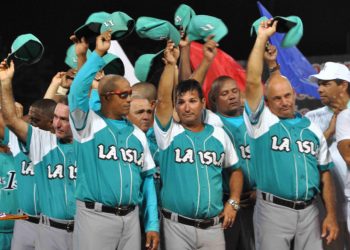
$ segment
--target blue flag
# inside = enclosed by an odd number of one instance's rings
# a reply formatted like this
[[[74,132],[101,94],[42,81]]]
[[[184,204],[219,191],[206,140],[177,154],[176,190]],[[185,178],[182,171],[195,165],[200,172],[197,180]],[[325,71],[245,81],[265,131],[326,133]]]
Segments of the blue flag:
[[[290,48],[285,48],[281,47],[281,41],[283,40],[284,34],[279,33],[275,33],[270,39],[270,43],[274,45],[278,51],[277,60],[280,65],[281,74],[287,77],[291,83],[293,87],[298,94],[306,94],[315,98],[320,99],[317,89],[319,89],[317,85],[308,81],[308,77],[313,74],[317,73],[312,66],[299,50],[295,46]],[[258,1],[257,3],[261,16],[264,16],[270,19],[272,16],[264,6]]]

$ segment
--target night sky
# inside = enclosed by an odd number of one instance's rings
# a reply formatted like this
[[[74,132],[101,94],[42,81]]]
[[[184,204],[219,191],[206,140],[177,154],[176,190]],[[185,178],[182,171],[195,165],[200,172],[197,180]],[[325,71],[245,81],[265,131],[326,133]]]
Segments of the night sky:
[[[191,6],[197,14],[203,14],[215,16],[222,19],[229,29],[229,34],[220,41],[220,48],[238,60],[247,60],[253,41],[249,34],[251,25],[259,16],[256,1],[246,0],[218,0],[210,1],[206,0],[194,1],[154,0],[146,1],[118,0],[110,1],[104,0],[92,1],[88,0],[54,1],[33,0],[21,1],[14,0],[12,1],[2,1],[0,8],[1,17],[0,32],[0,54],[2,59],[9,53],[11,44],[18,35],[26,33],[32,33],[38,37],[44,45],[45,49],[44,57],[39,63],[20,70],[16,72],[15,87],[15,97],[26,106],[36,99],[41,97],[54,74],[68,68],[64,63],[65,53],[70,44],[69,37],[75,29],[82,25],[91,13],[99,11],[113,12],[118,11],[123,11],[136,20],[139,16],[150,16],[173,21],[175,9],[183,2]],[[275,16],[282,16],[297,15],[303,20],[304,28],[304,35],[298,47],[305,56],[344,54],[350,54],[350,16],[347,10],[349,1],[341,0],[326,1],[322,0],[295,0],[291,1],[281,0],[261,0],[265,7]],[[156,52],[162,49],[164,42],[154,41],[139,38],[135,32],[120,43],[133,64],[140,54]]]

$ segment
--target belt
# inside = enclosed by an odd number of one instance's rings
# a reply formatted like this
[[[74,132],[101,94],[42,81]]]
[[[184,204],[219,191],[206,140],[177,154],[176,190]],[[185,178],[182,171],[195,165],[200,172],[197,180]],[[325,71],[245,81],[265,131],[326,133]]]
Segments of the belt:
[[[102,205],[101,210],[102,212],[111,213],[120,216],[124,216],[135,210],[136,205],[120,206],[112,207],[104,205]],[[95,202],[91,202],[85,201],[85,207],[89,209],[95,209]]]
[[[313,203],[313,199],[306,201],[293,201],[277,197],[278,196],[274,196],[271,194],[263,192],[261,192],[263,200],[271,202],[275,204],[291,208],[296,210],[300,210],[304,209]]]
[[[52,227],[60,229],[65,230],[68,232],[73,232],[74,228],[74,221],[65,223],[58,222],[53,220],[49,219],[49,225]]]
[[[27,221],[35,224],[39,224],[40,220],[40,217],[33,216],[27,215],[29,217],[25,220]]]
[[[222,219],[216,220],[214,218],[206,219],[193,219],[181,216],[182,215],[177,215],[177,222],[187,225],[202,229],[206,229],[212,226],[216,225],[220,222],[222,222]],[[164,217],[168,219],[171,219],[172,215],[172,212],[171,212],[163,209],[161,210]]]

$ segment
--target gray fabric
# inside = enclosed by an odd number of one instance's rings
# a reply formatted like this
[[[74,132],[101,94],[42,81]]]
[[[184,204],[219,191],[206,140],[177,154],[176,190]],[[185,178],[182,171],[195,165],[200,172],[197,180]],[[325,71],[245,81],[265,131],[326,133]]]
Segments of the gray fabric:
[[[95,211],[95,210],[86,208],[83,202],[77,200],[77,206],[75,222],[74,237],[74,249],[77,250],[116,250],[114,249],[122,250],[141,249],[141,237],[138,206],[126,216],[118,216],[114,214]]]
[[[253,218],[254,206],[245,208],[241,208],[238,212],[233,226],[225,230],[224,230],[226,245],[226,250],[254,250],[255,248],[254,235]]]
[[[165,245],[165,250],[192,250],[196,249],[201,250],[225,250],[225,242],[222,224],[215,225],[206,229],[199,229],[192,226],[185,225],[165,218],[163,218],[163,225]]]
[[[318,217],[319,213],[316,205],[313,204],[302,210],[296,210],[275,204],[262,200],[261,193],[257,192],[257,200],[253,217],[255,233],[255,245],[257,250],[269,250],[273,249],[286,250],[290,250],[291,245],[290,244],[292,239],[294,238],[294,249],[299,250],[299,249],[308,250],[322,249],[321,228]]]
[[[35,245],[38,240],[39,234],[39,224],[32,223],[24,220],[16,220],[15,222],[13,236],[11,244],[11,249],[14,250],[30,250],[35,249]]]
[[[35,249],[38,250],[72,250],[73,248],[73,234],[72,232],[68,232],[65,230],[56,228],[49,226],[48,218],[44,216],[43,215],[39,224],[39,239],[36,243]],[[62,223],[66,221],[53,219],[54,220]]]

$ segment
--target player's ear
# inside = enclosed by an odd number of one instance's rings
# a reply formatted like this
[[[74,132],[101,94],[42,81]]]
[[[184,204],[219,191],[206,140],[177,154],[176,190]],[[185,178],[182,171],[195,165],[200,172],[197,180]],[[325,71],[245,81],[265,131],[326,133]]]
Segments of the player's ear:
[[[204,97],[201,99],[202,107],[204,110],[206,107],[206,99]]]

